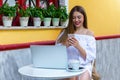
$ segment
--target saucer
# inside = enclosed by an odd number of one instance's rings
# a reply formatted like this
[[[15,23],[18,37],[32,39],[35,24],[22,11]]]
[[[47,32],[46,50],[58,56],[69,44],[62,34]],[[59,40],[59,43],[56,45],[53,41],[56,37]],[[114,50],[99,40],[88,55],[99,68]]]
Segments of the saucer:
[[[84,70],[84,67],[79,67],[79,69],[77,70],[75,70],[71,68],[67,68],[66,70],[70,72],[76,72]]]

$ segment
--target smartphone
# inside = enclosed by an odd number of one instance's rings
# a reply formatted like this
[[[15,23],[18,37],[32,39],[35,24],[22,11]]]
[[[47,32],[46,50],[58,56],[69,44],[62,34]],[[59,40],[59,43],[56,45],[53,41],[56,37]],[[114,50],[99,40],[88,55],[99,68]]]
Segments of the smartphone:
[[[69,39],[70,38],[74,37],[74,34],[68,34]]]

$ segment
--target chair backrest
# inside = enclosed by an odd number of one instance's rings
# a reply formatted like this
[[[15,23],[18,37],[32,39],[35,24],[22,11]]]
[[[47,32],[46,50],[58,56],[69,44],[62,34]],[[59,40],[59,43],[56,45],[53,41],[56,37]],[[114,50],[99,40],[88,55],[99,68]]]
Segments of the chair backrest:
[[[94,60],[91,62],[92,66],[92,75],[93,73],[93,69],[95,60],[94,62]],[[95,80],[93,78],[93,76],[91,80]]]
[[[93,60],[91,64],[92,64],[92,80],[100,80],[100,76],[98,72],[96,71],[95,60]]]
[[[94,59],[91,63],[92,65],[92,70],[94,65],[95,60]]]

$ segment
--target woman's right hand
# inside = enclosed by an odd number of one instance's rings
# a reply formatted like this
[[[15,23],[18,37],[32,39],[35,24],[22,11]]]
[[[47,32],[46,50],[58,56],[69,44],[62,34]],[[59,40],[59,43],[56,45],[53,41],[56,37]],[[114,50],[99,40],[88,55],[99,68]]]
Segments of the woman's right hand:
[[[66,42],[66,46],[69,47],[69,46],[73,46],[72,43],[73,45],[72,41],[72,38],[75,38],[73,37],[68,37]]]

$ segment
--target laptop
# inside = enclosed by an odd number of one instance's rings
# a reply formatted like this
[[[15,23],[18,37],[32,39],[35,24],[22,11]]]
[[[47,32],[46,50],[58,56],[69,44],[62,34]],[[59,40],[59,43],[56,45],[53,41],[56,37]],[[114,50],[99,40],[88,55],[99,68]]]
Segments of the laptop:
[[[56,68],[63,69],[67,67],[67,55],[66,46],[60,46],[46,45],[31,45],[30,47],[32,59],[33,65],[33,67],[42,68]]]

